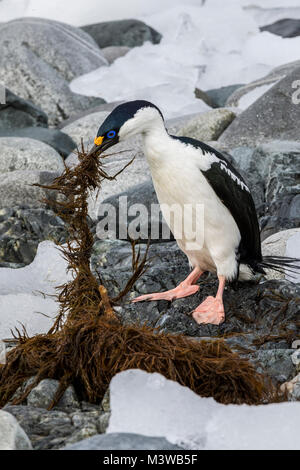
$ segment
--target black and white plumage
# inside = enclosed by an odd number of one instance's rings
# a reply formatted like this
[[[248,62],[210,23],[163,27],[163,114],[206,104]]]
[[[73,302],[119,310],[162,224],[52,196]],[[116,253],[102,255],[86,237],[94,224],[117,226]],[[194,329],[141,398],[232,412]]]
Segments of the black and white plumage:
[[[141,296],[135,301],[146,300],[173,299],[187,296],[196,292],[200,288],[195,283],[204,271],[216,272],[219,279],[219,288],[216,297],[209,297],[194,311],[193,316],[198,323],[221,323],[224,319],[224,310],[222,296],[226,281],[251,279],[254,273],[264,273],[264,268],[273,268],[281,270],[285,267],[293,269],[293,259],[274,257],[262,258],[259,226],[255,206],[249,189],[243,178],[223,155],[211,147],[197,140],[186,137],[178,137],[169,135],[165,127],[162,114],[156,106],[146,101],[139,100],[122,104],[113,110],[100,127],[91,153],[100,152],[119,142],[138,134],[143,135],[144,151],[149,164],[154,185],[162,212],[170,226],[179,246],[188,258],[193,271],[178,287],[167,292]],[[189,207],[188,220],[184,220],[185,228],[194,226],[195,231],[187,229],[176,236],[179,232],[175,221],[169,217],[169,209],[174,205],[183,209]],[[199,221],[196,215],[199,204],[204,208],[203,217]],[[195,235],[201,232],[202,236],[200,242]]]

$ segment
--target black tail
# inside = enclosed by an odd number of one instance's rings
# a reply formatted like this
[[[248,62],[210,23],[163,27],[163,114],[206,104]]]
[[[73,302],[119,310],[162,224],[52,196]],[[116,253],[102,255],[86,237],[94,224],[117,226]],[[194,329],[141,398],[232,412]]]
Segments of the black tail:
[[[264,256],[262,261],[258,263],[258,267],[265,269],[271,269],[283,274],[287,273],[288,274],[292,273],[297,275],[300,271],[300,259],[288,257],[278,256]]]

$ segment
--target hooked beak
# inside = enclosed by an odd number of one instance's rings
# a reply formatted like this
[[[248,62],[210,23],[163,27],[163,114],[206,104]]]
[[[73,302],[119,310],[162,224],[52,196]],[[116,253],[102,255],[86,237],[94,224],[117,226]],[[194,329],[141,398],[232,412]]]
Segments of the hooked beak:
[[[88,156],[97,156],[103,151],[102,144],[104,138],[103,136],[99,136],[94,139],[94,144],[95,144],[91,149],[88,154]]]
[[[97,156],[99,155],[108,148],[114,145],[118,142],[118,138],[107,140],[104,142],[103,143],[104,138],[103,136],[99,136],[94,139],[94,144],[95,144],[91,149],[88,154],[88,156]]]

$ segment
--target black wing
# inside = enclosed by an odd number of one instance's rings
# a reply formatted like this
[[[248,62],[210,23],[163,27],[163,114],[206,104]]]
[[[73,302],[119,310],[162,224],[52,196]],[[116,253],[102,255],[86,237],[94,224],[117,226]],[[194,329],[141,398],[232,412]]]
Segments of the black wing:
[[[259,226],[254,202],[249,189],[243,178],[227,159],[219,152],[203,142],[187,137],[181,137],[171,136],[178,139],[184,143],[189,144],[206,152],[213,154],[219,161],[213,162],[210,168],[206,171],[201,171],[219,198],[228,209],[232,215],[239,229],[241,236],[241,240],[239,248],[240,262],[251,265],[255,270],[259,269],[255,263],[262,261],[260,234]]]

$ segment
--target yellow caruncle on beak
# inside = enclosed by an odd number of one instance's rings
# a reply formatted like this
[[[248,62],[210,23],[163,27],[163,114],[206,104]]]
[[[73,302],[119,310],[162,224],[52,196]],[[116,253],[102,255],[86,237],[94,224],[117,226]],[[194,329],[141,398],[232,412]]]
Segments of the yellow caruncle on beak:
[[[104,137],[102,136],[98,136],[100,137],[96,137],[94,140],[94,144],[98,146],[100,146],[102,144]]]

